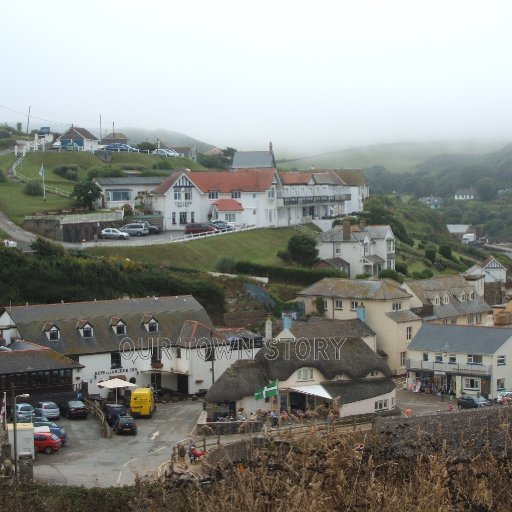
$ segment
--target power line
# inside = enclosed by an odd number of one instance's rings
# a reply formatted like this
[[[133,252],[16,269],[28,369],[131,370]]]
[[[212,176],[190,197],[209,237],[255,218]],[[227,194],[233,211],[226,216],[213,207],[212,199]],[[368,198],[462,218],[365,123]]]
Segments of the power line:
[[[36,120],[44,121],[49,123],[56,124],[64,125],[68,126],[72,124],[71,122],[67,122],[67,123],[63,122],[55,121],[31,115],[30,117],[33,119],[38,119]],[[0,107],[13,112],[21,115],[24,116],[26,115],[26,112],[21,112],[19,111],[4,105],[0,105]]]

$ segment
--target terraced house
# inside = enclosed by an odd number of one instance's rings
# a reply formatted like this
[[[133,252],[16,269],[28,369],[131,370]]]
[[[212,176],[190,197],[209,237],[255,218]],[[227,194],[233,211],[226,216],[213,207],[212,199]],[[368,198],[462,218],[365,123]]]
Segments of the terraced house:
[[[298,300],[302,299],[306,314],[322,314],[324,318],[337,319],[353,319],[358,318],[365,322],[377,335],[377,353],[383,357],[394,374],[399,375],[406,373],[406,361],[408,345],[422,325],[422,319],[411,310],[413,295],[401,287],[399,283],[390,279],[374,280],[356,280],[333,278],[326,278],[314,284],[298,293]]]

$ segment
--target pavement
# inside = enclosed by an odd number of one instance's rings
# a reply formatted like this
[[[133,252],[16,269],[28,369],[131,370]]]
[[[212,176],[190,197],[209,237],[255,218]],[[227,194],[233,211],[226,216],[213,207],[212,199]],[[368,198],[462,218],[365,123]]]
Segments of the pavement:
[[[396,394],[396,404],[403,412],[408,406],[412,412],[411,416],[434,414],[439,411],[442,412],[448,411],[450,403],[453,405],[453,412],[457,412],[457,402],[455,396],[451,402],[449,396],[445,394],[444,399],[436,395],[421,393],[417,393],[402,389],[397,389]]]

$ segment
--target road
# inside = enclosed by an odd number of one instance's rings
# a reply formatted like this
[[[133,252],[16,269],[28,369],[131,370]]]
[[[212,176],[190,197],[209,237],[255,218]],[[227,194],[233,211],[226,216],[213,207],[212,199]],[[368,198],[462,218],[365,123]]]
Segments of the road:
[[[134,484],[137,475],[155,474],[160,464],[169,459],[175,443],[189,436],[202,410],[202,402],[197,401],[157,404],[157,411],[152,419],[137,419],[138,432],[136,436],[112,434],[111,439],[102,437],[98,420],[91,415],[87,420],[76,419],[70,420],[62,418],[56,422],[68,432],[69,439],[65,446],[58,452],[49,455],[42,453],[38,454],[34,466],[34,477],[36,481],[66,485],[78,485],[86,487],[103,487],[129,485]]]

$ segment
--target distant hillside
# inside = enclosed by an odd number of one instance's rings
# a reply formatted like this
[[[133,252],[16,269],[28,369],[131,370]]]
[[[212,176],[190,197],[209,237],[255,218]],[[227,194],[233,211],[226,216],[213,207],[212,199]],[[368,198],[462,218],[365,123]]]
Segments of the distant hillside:
[[[162,141],[169,145],[182,146],[197,147],[198,152],[203,153],[214,147],[213,145],[203,142],[182,133],[164,129],[150,130],[139,128],[120,128],[115,130],[125,134],[128,138],[130,143],[135,144],[146,141],[155,143],[158,138]]]
[[[308,169],[312,167],[321,168],[366,168],[374,166],[382,166],[393,172],[414,172],[417,166],[423,162],[438,155],[455,154],[461,154],[478,155],[493,151],[503,146],[505,142],[488,142],[461,141],[457,142],[438,142],[381,144],[348,149],[291,160],[277,162],[278,167],[286,169]]]

